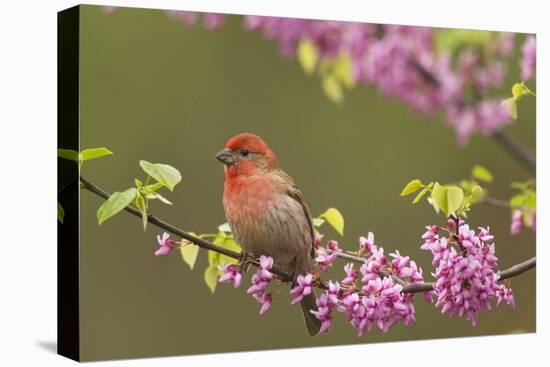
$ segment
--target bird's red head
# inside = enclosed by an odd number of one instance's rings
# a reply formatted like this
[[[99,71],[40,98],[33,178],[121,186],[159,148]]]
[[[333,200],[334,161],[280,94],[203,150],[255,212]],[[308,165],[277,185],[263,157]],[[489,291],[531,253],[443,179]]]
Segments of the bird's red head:
[[[226,143],[225,147],[215,157],[226,166],[226,177],[232,177],[242,175],[249,175],[261,170],[271,170],[279,167],[275,154],[259,136],[249,133],[242,133],[233,137]]]

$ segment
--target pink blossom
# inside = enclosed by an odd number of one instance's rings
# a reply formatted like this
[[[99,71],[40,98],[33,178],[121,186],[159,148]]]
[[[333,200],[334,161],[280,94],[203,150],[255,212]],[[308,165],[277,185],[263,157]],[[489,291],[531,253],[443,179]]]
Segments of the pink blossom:
[[[496,294],[497,296],[497,306],[498,306],[504,301],[509,305],[513,307],[515,307],[515,303],[512,289],[508,288],[503,285],[501,285]]]
[[[361,251],[365,251],[369,253],[373,251],[372,250],[373,246],[375,246],[374,241],[374,234],[370,231],[365,239],[365,237],[360,237],[359,241],[360,249]]]
[[[453,127],[460,143],[465,144],[473,133],[491,134],[511,122],[511,118],[500,110],[500,98],[490,99],[492,89],[501,87],[505,76],[505,59],[514,50],[514,33],[496,33],[490,41],[490,53],[483,52],[477,45],[465,45],[456,51],[457,55],[452,55],[450,50],[435,50],[437,29],[428,27],[372,24],[365,23],[254,16],[244,16],[244,27],[248,30],[260,32],[265,38],[277,42],[282,56],[288,58],[295,56],[301,41],[306,40],[313,43],[319,54],[320,61],[334,62],[341,54],[350,58],[350,73],[356,85],[374,85],[382,95],[405,103],[418,113],[430,117],[442,111],[449,125]],[[527,79],[534,73],[535,47],[535,37],[530,35],[524,46],[522,68]],[[218,28],[222,22],[218,14],[204,14],[205,23],[208,28]],[[470,102],[472,94],[480,96],[474,104]]]
[[[270,308],[272,303],[272,299],[271,295],[266,292],[268,286],[273,278],[273,274],[269,271],[273,265],[273,258],[266,256],[262,255],[259,260],[259,264],[258,268],[256,272],[252,277],[252,285],[248,288],[247,293],[252,295],[255,300],[262,304],[260,311],[260,315],[265,314]]]
[[[263,315],[268,312],[272,305],[272,296],[269,294],[264,294],[260,297],[262,298],[256,298],[262,305],[259,312],[260,315]]]
[[[329,281],[328,285],[328,289],[326,293],[328,299],[328,303],[333,307],[338,305],[339,298],[340,294],[340,284],[337,282]]]
[[[535,76],[536,68],[536,39],[534,35],[529,35],[526,39],[522,47],[522,58],[520,66],[521,66],[521,75],[522,79],[526,81],[531,79]]]
[[[512,215],[512,219],[510,227],[510,232],[512,235],[516,235],[520,233],[523,228],[523,215],[521,211],[519,210],[515,210]]]
[[[450,244],[447,238],[430,238],[422,245],[421,249],[431,251],[434,258],[433,264],[436,268],[435,274],[436,280],[433,293],[436,297],[435,306],[441,309],[442,313],[452,316],[466,317],[476,326],[478,316],[478,311],[482,309],[491,310],[491,299],[499,297],[506,301],[510,304],[514,302],[510,291],[506,291],[498,282],[498,276],[496,272],[498,259],[495,255],[494,244],[494,237],[487,228],[483,228],[477,233],[466,224],[462,223],[458,229],[458,244],[460,252]]]
[[[327,248],[319,247],[316,250],[316,254],[315,261],[321,265],[323,272],[327,272],[332,265],[336,260],[339,252],[341,252],[337,242],[333,240],[329,240],[326,247]]]
[[[214,30],[219,28],[223,26],[225,18],[224,14],[212,13],[204,13],[203,17],[204,23],[207,29]]]
[[[234,288],[238,288],[241,284],[242,280],[242,275],[239,270],[235,264],[227,264],[222,268],[223,274],[219,277],[218,282],[221,283],[229,282],[233,282]]]
[[[349,263],[345,265],[344,270],[346,274],[346,277],[340,282],[344,285],[349,285],[353,284],[356,280],[358,275],[358,270],[354,269],[354,265],[353,263]]]
[[[331,312],[332,306],[326,293],[322,293],[321,296],[316,299],[317,310],[312,310],[310,311],[317,319],[321,321],[321,326],[319,332],[319,334],[325,333],[329,331],[331,326],[332,318]]]
[[[290,292],[293,297],[292,302],[291,300],[291,305],[301,302],[305,296],[312,294],[312,288],[313,274],[308,274],[304,276],[302,275],[298,275],[296,282],[294,286]]]
[[[175,248],[176,243],[168,237],[170,237],[170,235],[166,232],[164,232],[162,236],[158,235],[157,236],[157,240],[159,244],[160,248],[154,252],[155,256],[164,256],[168,254],[171,250]]]

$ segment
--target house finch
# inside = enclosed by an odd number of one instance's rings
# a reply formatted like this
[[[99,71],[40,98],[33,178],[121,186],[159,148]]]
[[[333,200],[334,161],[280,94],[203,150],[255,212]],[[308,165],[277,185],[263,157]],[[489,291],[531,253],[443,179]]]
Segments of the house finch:
[[[295,275],[304,274],[312,269],[314,254],[314,231],[310,214],[301,192],[296,186],[292,178],[281,169],[275,154],[259,136],[248,133],[243,133],[231,138],[226,145],[215,157],[224,164],[225,177],[223,201],[226,217],[236,240],[245,252],[257,256],[264,255],[271,256],[278,267]],[[312,293],[302,299],[301,304],[308,331],[312,336],[318,333],[321,323],[309,310],[315,309],[315,295]]]

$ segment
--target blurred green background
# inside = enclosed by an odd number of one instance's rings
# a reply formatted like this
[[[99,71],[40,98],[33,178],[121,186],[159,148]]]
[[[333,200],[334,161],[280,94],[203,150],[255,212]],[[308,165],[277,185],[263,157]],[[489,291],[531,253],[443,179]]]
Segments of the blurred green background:
[[[405,105],[382,98],[373,88],[359,87],[347,94],[342,106],[329,102],[316,78],[308,78],[295,60],[281,59],[276,43],[264,40],[259,33],[243,31],[241,16],[228,17],[222,30],[209,31],[198,25],[190,28],[161,11],[121,8],[108,15],[99,7],[83,6],[81,14],[81,148],[108,146],[116,155],[84,164],[83,175],[111,193],[132,186],[134,177],[145,178],[137,162],[141,159],[173,165],[182,171],[183,179],[174,192],[165,195],[175,206],[152,203],[151,212],[182,228],[201,233],[214,231],[225,220],[222,206],[223,168],[213,157],[230,136],[247,130],[263,136],[276,152],[284,169],[296,180],[315,216],[332,206],[341,210],[347,222],[343,239],[327,228],[326,235],[339,240],[344,248],[355,248],[358,237],[372,231],[387,253],[396,248],[415,259],[425,270],[425,278],[430,281],[431,255],[419,250],[424,226],[442,221],[427,204],[412,206],[398,195],[403,185],[413,178],[451,182],[468,176],[474,163],[487,166],[496,178],[490,188],[492,196],[506,199],[511,196],[510,182],[529,179],[531,175],[490,138],[476,135],[466,147],[458,147],[454,134],[439,118],[428,120],[411,113]],[[167,257],[155,258],[157,228],[151,225],[144,234],[139,219],[123,213],[98,227],[95,213],[102,201],[90,192],[82,191],[80,268],[81,354],[83,360],[140,357],[379,342],[529,332],[535,332],[535,274],[534,270],[512,280],[517,305],[515,309],[504,306],[493,312],[481,312],[478,326],[473,328],[467,320],[445,316],[417,296],[416,304],[418,325],[405,328],[398,324],[385,334],[376,330],[359,339],[343,314],[336,313],[331,333],[313,338],[308,336],[298,306],[289,307],[289,293],[283,290],[266,316],[258,316],[259,304],[245,293],[246,285],[237,290],[228,285],[219,286],[213,296],[202,279],[207,255],[202,251],[194,271],[190,270],[176,251]],[[497,254],[503,269],[535,254],[535,236],[529,230],[514,238],[509,235],[510,213],[504,209],[476,206],[469,220],[473,227],[489,225],[496,236]],[[514,136],[535,148],[535,102],[527,98],[520,104],[519,119],[509,130]],[[507,82],[501,94],[508,95],[509,87],[519,79],[519,46],[525,36],[518,36]]]

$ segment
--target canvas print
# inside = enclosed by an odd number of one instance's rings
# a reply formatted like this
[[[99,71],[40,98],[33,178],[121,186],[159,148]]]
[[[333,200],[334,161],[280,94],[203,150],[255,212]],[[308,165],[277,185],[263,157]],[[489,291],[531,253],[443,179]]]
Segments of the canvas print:
[[[58,158],[59,354],[83,361],[339,345],[372,343],[535,332],[536,206],[536,34],[245,15],[234,15],[85,5],[59,12],[59,95]]]

